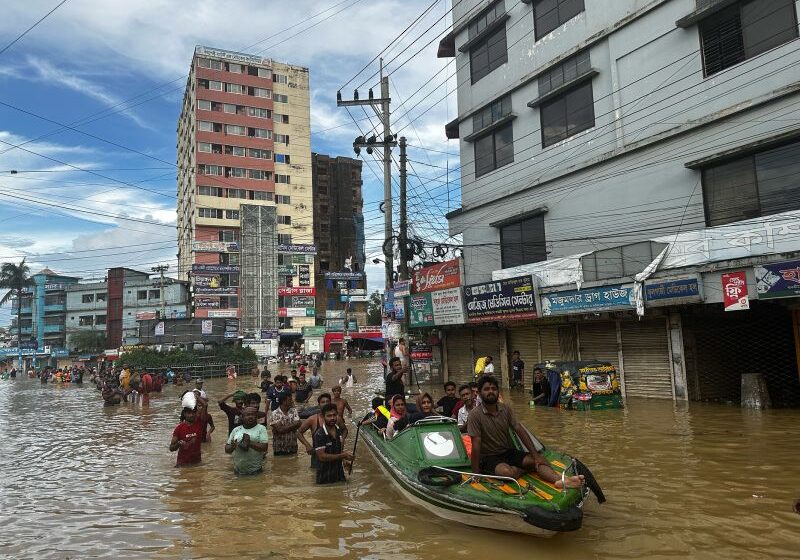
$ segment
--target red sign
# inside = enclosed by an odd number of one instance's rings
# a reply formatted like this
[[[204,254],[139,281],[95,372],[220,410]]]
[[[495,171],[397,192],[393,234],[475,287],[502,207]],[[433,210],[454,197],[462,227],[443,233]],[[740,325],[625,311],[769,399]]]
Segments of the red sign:
[[[460,259],[453,260],[435,264],[418,270],[413,273],[413,293],[419,293],[459,287],[461,283]]]
[[[316,287],[278,287],[278,296],[316,296]]]
[[[744,271],[736,272],[722,274],[722,285],[725,311],[730,311],[745,310],[749,309],[749,300],[746,276]]]

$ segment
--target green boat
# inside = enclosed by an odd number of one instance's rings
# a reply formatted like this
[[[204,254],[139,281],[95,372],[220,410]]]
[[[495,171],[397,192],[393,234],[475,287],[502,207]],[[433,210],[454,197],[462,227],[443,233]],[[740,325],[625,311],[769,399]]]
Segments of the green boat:
[[[537,450],[547,458],[555,471],[565,477],[577,473],[584,474],[587,482],[582,488],[563,491],[544,481],[534,474],[527,474],[518,479],[472,474],[470,460],[455,419],[433,415],[418,421],[389,440],[370,424],[359,429],[381,467],[410,501],[445,519],[483,528],[515,532],[544,537],[580,529],[583,516],[583,506],[591,488],[601,503],[605,499],[591,474],[582,463],[567,455],[545,447],[531,435]],[[524,448],[514,434],[517,448]]]

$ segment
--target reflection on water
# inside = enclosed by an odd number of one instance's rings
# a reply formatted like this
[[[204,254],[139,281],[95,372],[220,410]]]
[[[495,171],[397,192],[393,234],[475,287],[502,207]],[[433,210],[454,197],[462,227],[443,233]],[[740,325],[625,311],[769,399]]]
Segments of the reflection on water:
[[[435,518],[405,501],[378,469],[366,446],[360,444],[352,477],[348,484],[316,488],[307,456],[269,458],[264,475],[237,478],[223,449],[225,414],[211,406],[218,430],[203,450],[203,466],[176,470],[167,446],[179,413],[179,388],[169,387],[146,406],[129,404],[106,409],[92,386],[41,386],[37,380],[0,381],[0,537],[0,557],[29,558],[145,557],[218,558],[306,558],[310,557],[423,559],[486,556],[502,551],[506,558],[528,558],[537,553],[563,558],[706,558],[799,557],[800,516],[791,512],[791,501],[800,496],[796,464],[799,453],[800,410],[756,412],[714,405],[683,405],[651,400],[630,400],[624,411],[571,412],[529,407],[520,392],[506,395],[521,418],[546,443],[574,453],[592,468],[609,499],[605,505],[590,504],[582,531],[546,540],[469,528]],[[362,383],[344,392],[358,414],[365,410],[374,391],[382,387],[380,364],[373,362],[330,362],[322,366],[327,388],[350,365]],[[212,400],[229,393],[236,387],[254,391],[257,383],[247,376],[232,382],[221,378],[205,382]]]

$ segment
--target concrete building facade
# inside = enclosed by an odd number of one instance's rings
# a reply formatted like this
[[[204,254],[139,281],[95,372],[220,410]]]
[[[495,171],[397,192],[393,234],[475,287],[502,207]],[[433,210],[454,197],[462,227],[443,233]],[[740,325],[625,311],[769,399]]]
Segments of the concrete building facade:
[[[439,56],[455,56],[458,70],[458,117],[446,126],[447,137],[460,139],[462,207],[448,215],[451,234],[463,236],[464,274],[468,285],[533,274],[540,293],[542,319],[518,324],[496,324],[449,337],[457,351],[472,356],[476,347],[491,348],[504,358],[520,345],[535,360],[604,357],[624,371],[629,395],[737,401],[739,374],[748,355],[775,373],[767,380],[774,401],[800,403],[794,334],[798,328],[793,298],[775,299],[758,271],[792,261],[800,247],[795,231],[800,201],[800,128],[794,115],[800,102],[798,20],[799,4],[793,0],[534,0],[526,2],[470,0],[454,3],[452,32],[440,43]],[[645,287],[648,280],[693,282],[702,294],[648,311],[634,304],[635,286]],[[582,305],[580,291],[631,286],[631,304],[612,310]],[[727,282],[732,272],[739,272],[754,305],[740,314],[723,312],[727,292],[737,288]],[[787,342],[779,353],[767,336]]]
[[[72,285],[78,282],[79,278],[58,274],[46,268],[31,276],[34,286],[23,293],[20,298],[20,314],[21,338],[20,343],[23,348],[36,346],[39,350],[49,347],[55,350],[62,350],[66,348],[67,289]]]
[[[193,282],[193,313],[195,317],[240,318],[243,334],[254,334],[262,328],[277,328],[277,287],[289,281],[281,277],[277,256],[262,258],[262,253],[291,255],[295,251],[313,257],[313,216],[311,198],[310,114],[308,69],[257,56],[206,47],[195,48],[178,127],[178,241],[179,277]],[[293,316],[285,328],[299,332],[303,325],[314,325],[314,316]],[[296,270],[291,280],[298,285],[307,281]],[[259,248],[257,252],[240,250],[244,246]],[[273,209],[262,213],[260,206]]]

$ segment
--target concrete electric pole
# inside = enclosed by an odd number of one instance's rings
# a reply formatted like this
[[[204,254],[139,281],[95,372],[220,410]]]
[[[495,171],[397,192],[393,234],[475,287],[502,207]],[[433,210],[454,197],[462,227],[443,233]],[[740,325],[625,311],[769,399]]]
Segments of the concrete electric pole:
[[[164,289],[165,285],[165,281],[164,272],[169,269],[169,265],[157,265],[159,266],[152,267],[151,271],[158,273],[160,273],[160,288],[161,310],[161,319],[164,319],[166,314],[166,306]]]

